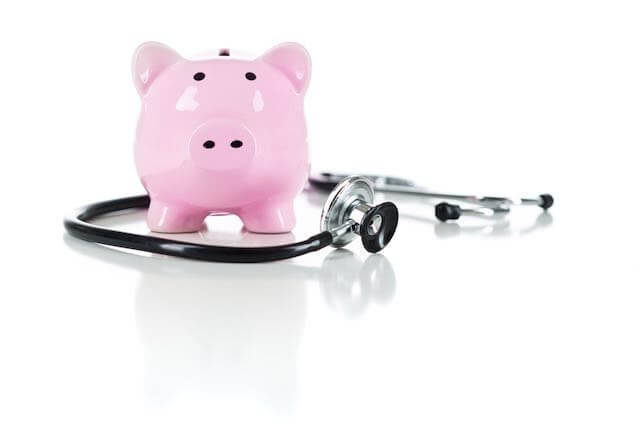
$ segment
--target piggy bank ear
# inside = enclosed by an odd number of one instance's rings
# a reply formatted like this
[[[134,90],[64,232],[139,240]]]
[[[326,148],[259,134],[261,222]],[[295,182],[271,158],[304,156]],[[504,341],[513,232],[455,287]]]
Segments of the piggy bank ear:
[[[138,92],[142,96],[145,94],[152,83],[163,71],[171,65],[182,60],[182,57],[172,49],[163,44],[155,42],[147,42],[140,45],[136,50],[133,57],[132,66],[132,72],[134,84]]]
[[[291,82],[296,92],[300,94],[304,94],[308,86],[310,80],[311,66],[310,56],[304,47],[296,43],[289,42],[278,45],[268,51],[259,58],[263,61],[273,66],[282,72]]]

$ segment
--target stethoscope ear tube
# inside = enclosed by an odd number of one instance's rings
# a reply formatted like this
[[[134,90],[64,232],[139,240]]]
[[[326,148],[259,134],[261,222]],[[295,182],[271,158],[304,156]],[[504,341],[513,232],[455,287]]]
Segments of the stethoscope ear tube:
[[[550,194],[542,194],[534,198],[513,199],[506,197],[493,197],[430,192],[423,188],[417,186],[410,181],[395,177],[371,175],[364,175],[372,184],[372,188],[379,192],[399,194],[436,199],[452,200],[462,202],[471,206],[463,209],[460,205],[444,202],[438,203],[435,207],[435,216],[441,221],[454,221],[465,215],[470,215],[490,218],[497,214],[507,214],[513,205],[523,205],[538,206],[545,210],[553,206],[554,200]],[[313,175],[309,179],[309,183],[312,187],[325,191],[331,191],[336,188],[345,175],[325,172]]]
[[[435,216],[442,222],[459,219],[463,215],[469,215],[490,217],[496,214],[508,213],[510,211],[510,207],[508,203],[499,204],[489,207],[484,207],[484,206],[473,208],[463,209],[459,205],[442,202],[435,206]],[[554,198],[549,194],[541,194],[537,200],[532,201],[545,211],[554,205]],[[490,198],[493,200],[498,198]],[[533,204],[529,202],[528,204]]]

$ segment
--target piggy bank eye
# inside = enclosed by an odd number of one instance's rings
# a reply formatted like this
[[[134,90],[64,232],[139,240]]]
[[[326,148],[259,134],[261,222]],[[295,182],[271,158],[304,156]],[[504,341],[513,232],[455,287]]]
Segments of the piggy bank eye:
[[[252,72],[248,72],[245,74],[245,78],[248,80],[252,81],[256,79],[256,75]]]
[[[193,77],[194,80],[199,81],[203,80],[205,78],[205,74],[201,72],[197,72]]]

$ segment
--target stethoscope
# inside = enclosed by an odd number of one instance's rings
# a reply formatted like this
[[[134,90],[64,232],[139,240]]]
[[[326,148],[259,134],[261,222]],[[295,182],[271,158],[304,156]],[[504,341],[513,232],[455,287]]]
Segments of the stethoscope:
[[[553,198],[548,193],[529,199],[513,199],[505,197],[489,197],[431,193],[407,180],[392,177],[355,175],[350,176],[326,173],[309,177],[310,186],[330,192],[321,212],[319,233],[303,241],[278,246],[238,247],[200,244],[126,232],[100,226],[88,222],[100,216],[124,210],[147,208],[150,202],[148,195],[123,198],[94,203],[83,207],[64,218],[64,226],[72,236],[90,242],[160,254],[207,261],[238,263],[251,263],[281,260],[295,257],[330,246],[339,248],[348,244],[359,236],[364,247],[368,252],[375,253],[383,249],[391,240],[397,227],[399,215],[396,205],[388,201],[374,205],[375,191],[460,201],[476,206],[471,208],[462,208],[458,205],[442,202],[435,206],[436,215],[441,221],[456,220],[462,215],[475,215],[486,216],[508,213],[513,205],[536,205],[546,210],[552,206]]]

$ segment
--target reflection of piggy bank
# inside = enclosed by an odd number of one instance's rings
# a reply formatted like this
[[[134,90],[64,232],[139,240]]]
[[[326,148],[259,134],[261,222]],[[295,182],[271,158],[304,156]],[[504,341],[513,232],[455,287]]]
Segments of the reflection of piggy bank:
[[[236,59],[225,49],[215,58],[203,60],[187,60],[168,47],[158,43],[151,42],[140,45],[134,56],[133,69],[134,83],[143,101],[137,131],[135,153],[138,174],[151,199],[147,220],[150,230],[160,232],[189,232],[198,230],[208,214],[231,213],[240,217],[246,229],[253,232],[272,233],[288,232],[296,225],[292,202],[304,185],[309,169],[303,102],[310,76],[310,59],[304,47],[294,43],[281,44],[254,60]]]
[[[294,409],[297,390],[297,376],[296,363],[306,315],[306,288],[304,284],[313,268],[296,265],[259,264],[238,266],[225,264],[170,262],[149,257],[142,267],[143,273],[136,295],[135,309],[139,335],[144,350],[145,388],[148,396],[154,403],[170,407],[182,401],[185,397],[202,396],[205,403],[222,397],[225,402],[242,402],[243,407],[251,410],[253,404],[264,405],[282,412]],[[226,413],[222,407],[210,414],[211,419],[218,420]],[[207,424],[227,424],[211,422]]]

